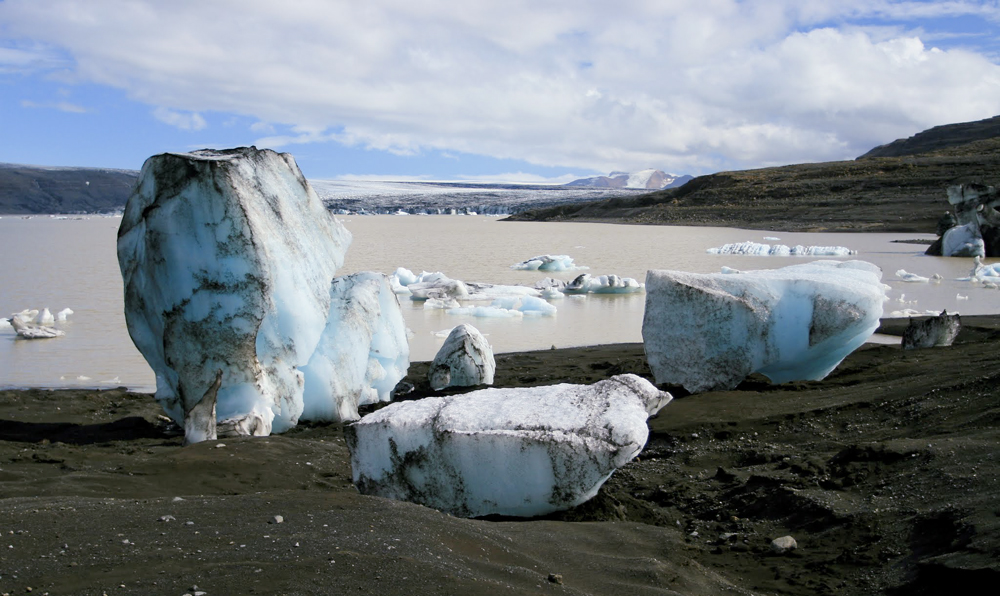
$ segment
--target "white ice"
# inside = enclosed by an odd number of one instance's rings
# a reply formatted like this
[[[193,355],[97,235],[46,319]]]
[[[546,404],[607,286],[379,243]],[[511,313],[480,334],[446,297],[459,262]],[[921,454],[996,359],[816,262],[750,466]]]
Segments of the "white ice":
[[[866,341],[878,326],[886,295],[879,268],[863,261],[820,261],[772,270],[724,274],[699,274],[675,271],[651,271],[647,274],[645,311],[642,331],[647,359],[658,383],[680,384],[692,392],[733,388],[751,372],[759,372],[777,383],[793,380],[816,380],[824,378],[848,354]]]
[[[562,271],[573,271],[587,269],[589,267],[575,265],[573,258],[567,255],[539,255],[518,263],[511,266],[511,269],[520,270]]]
[[[711,254],[738,255],[767,256],[848,256],[857,253],[847,247],[837,246],[807,246],[797,245],[792,247],[780,244],[764,244],[751,241],[726,244],[720,247],[710,248],[705,251]]]
[[[648,437],[647,418],[669,402],[672,397],[636,375],[620,375],[590,386],[565,384],[530,388],[480,390],[462,395],[395,403],[367,416],[345,429],[355,484],[362,493],[419,503],[454,515],[472,517],[494,514],[529,517],[572,507],[592,498],[614,471],[638,455]]]
[[[921,276],[913,273],[908,272],[902,269],[897,270],[895,274],[900,281],[912,283],[926,283],[930,282],[930,278]]]

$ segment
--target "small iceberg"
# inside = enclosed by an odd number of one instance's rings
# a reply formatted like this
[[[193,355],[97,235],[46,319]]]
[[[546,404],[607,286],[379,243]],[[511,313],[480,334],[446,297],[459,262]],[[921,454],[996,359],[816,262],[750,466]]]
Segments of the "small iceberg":
[[[896,271],[896,275],[901,281],[911,283],[930,283],[930,278],[921,276],[913,273],[908,272],[902,269]]]
[[[731,243],[715,248],[709,248],[706,252],[710,254],[729,255],[766,256],[805,256],[812,257],[821,256],[844,257],[858,253],[846,247],[838,246],[807,246],[797,245],[792,247],[780,244],[766,244],[747,241],[739,243]]]
[[[567,255],[539,255],[531,258],[511,266],[511,269],[520,270],[562,271],[573,271],[587,269],[589,267],[575,265],[573,258]]]

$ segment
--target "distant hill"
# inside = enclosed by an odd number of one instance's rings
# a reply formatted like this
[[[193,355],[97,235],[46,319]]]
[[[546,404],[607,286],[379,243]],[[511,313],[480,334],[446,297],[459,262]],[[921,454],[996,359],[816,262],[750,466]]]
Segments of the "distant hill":
[[[108,212],[123,208],[138,175],[138,171],[93,168],[49,167],[4,164],[0,164],[0,214],[79,213],[93,213]]]
[[[666,173],[660,170],[648,169],[636,173],[614,172],[607,176],[596,176],[575,180],[565,185],[572,187],[616,188],[658,190],[680,186],[694,178],[689,175],[680,176]]]
[[[899,139],[887,144],[876,147],[858,158],[863,159],[878,157],[898,157],[910,155],[916,155],[963,145],[976,141],[1000,137],[1000,115],[991,118],[973,122],[952,124],[939,126],[923,131],[905,139]]]
[[[698,177],[681,187],[634,196],[522,212],[507,219],[523,221],[583,221],[648,224],[697,225],[792,231],[854,231],[935,232],[937,219],[948,209],[946,187],[965,182],[1000,183],[1000,135],[995,137],[940,148],[926,153],[896,157],[871,157],[850,161],[805,164],[741,171],[724,172]],[[966,130],[983,130],[979,125]]]

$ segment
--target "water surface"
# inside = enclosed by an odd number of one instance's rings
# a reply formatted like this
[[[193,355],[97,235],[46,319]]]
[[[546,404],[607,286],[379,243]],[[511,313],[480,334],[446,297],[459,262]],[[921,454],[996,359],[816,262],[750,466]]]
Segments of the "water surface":
[[[551,273],[510,270],[510,265],[540,254],[569,254],[593,275],[614,274],[644,280],[647,269],[671,269],[707,273],[728,266],[743,270],[773,268],[815,259],[708,255],[706,249],[727,243],[778,237],[783,245],[843,245],[860,252],[853,257],[875,263],[885,271],[883,281],[891,287],[885,313],[906,308],[956,311],[965,314],[1000,313],[1000,292],[957,280],[971,269],[971,259],[924,257],[925,246],[890,242],[902,238],[932,238],[913,234],[807,234],[721,228],[565,223],[507,222],[481,216],[348,216],[342,220],[355,237],[341,273],[371,270],[392,273],[397,267],[440,272],[465,281],[531,285],[547,275],[569,281],[580,272]],[[6,217],[0,218],[0,254],[4,262],[0,292],[0,312],[3,316],[28,308],[73,309],[62,338],[33,341],[15,340],[12,329],[0,329],[0,386],[70,387],[125,386],[142,390],[154,389],[153,375],[127,335],[123,313],[122,284],[116,256],[116,232],[121,219],[96,217],[61,219],[46,217]],[[497,353],[607,343],[640,341],[644,295],[640,295],[569,297],[554,302],[559,312],[552,318],[488,319],[451,315],[439,310],[424,310],[421,304],[400,296],[407,326],[412,330],[411,360],[431,360],[444,339],[438,334],[466,321],[484,332]],[[939,284],[907,284],[894,276],[898,268],[926,276],[939,272],[946,280]]]

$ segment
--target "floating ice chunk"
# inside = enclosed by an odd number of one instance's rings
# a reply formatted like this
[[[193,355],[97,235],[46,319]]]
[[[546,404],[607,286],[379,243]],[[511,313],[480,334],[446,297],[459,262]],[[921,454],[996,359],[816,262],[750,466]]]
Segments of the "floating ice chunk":
[[[524,316],[521,311],[492,306],[468,306],[466,307],[453,308],[446,310],[446,313],[453,315],[462,315],[483,318],[519,318]]]
[[[587,269],[587,267],[573,264],[573,258],[567,255],[540,255],[521,262],[511,266],[511,269],[520,270],[564,271],[571,271]]]
[[[773,241],[780,241],[780,238],[771,236],[765,236],[763,239],[766,241],[772,242]]]
[[[562,292],[569,294],[583,294],[587,293],[610,294],[627,294],[640,292],[644,291],[644,285],[632,278],[622,278],[616,275],[603,275],[596,277],[586,274],[582,274],[566,285]]]
[[[320,339],[308,363],[301,368],[304,383],[302,419],[342,421],[359,419],[358,406],[381,401],[389,401],[392,389],[405,375],[409,365],[409,350],[403,316],[388,277],[380,273],[362,272],[334,279],[330,289],[331,309]]]
[[[424,301],[423,307],[425,310],[446,309],[456,308],[460,307],[460,303],[453,298],[430,298]]]
[[[530,296],[525,296],[520,299],[520,305],[516,308],[526,315],[543,316],[553,316],[557,313],[557,308],[541,298]]]
[[[976,255],[970,275],[970,281],[982,281],[986,280],[995,281],[1000,277],[1000,263],[995,263],[988,265],[983,264],[980,257]]]
[[[56,316],[56,320],[60,322],[66,322],[68,316],[74,314],[73,310],[69,308],[65,308],[58,312]]]
[[[295,424],[302,410],[303,379],[299,368],[309,361],[323,332],[331,306],[331,280],[343,260],[352,235],[326,210],[290,155],[250,147],[221,151],[207,150],[186,154],[161,154],[147,159],[127,204],[118,235],[118,256],[124,282],[125,314],[130,336],[157,376],[156,398],[169,416],[181,425],[185,413],[198,403],[221,368],[223,376],[217,398],[217,416],[239,430],[281,432]]]
[[[65,335],[64,331],[55,328],[48,325],[41,325],[24,316],[24,312],[14,314],[10,320],[10,325],[16,333],[18,339],[45,339],[59,337]]]
[[[820,261],[765,271],[748,271],[738,274],[698,274],[675,271],[650,271],[647,275],[645,312],[642,331],[647,359],[658,383],[680,384],[692,392],[733,388],[751,372],[759,372],[775,382],[822,379],[849,353],[864,343],[878,326],[886,294],[878,267],[861,261]]]
[[[543,289],[541,297],[547,300],[560,299],[565,298],[565,294],[563,294],[560,290],[553,288],[548,288],[544,290]]]
[[[401,286],[407,286],[418,281],[418,276],[411,271],[402,267],[398,267],[392,276],[396,279]]]
[[[590,293],[601,294],[626,294],[642,292],[645,287],[633,278],[622,278],[616,275],[602,275],[596,278],[592,278],[589,289]]]
[[[479,300],[493,300],[499,298],[505,298],[512,297],[517,298],[527,296],[540,297],[541,291],[537,289],[525,286],[515,285],[501,285],[484,283],[470,282],[466,284],[469,294],[465,299],[474,301]]]
[[[484,389],[461,395],[392,404],[344,429],[350,453],[354,482],[362,493],[419,503],[452,514],[467,517],[488,515],[535,516],[573,507],[592,498],[611,474],[638,454],[648,438],[647,418],[668,403],[672,397],[636,375],[619,375],[589,386],[564,384],[541,387],[509,389]]]
[[[985,257],[985,246],[984,241],[980,234],[978,222],[972,222],[967,224],[953,227],[947,230],[942,237],[942,256],[967,257]]]
[[[956,294],[956,300],[963,301],[963,300],[967,300],[970,298],[966,295]]]
[[[847,247],[833,246],[807,246],[797,245],[793,247],[779,244],[774,245],[757,243],[752,241],[737,243],[730,243],[719,247],[707,249],[708,254],[744,255],[759,256],[848,256],[857,253]]]
[[[457,326],[452,330],[431,364],[428,375],[432,389],[439,390],[449,386],[493,385],[496,364],[492,348],[482,334],[473,326],[466,324]]]
[[[468,287],[461,280],[454,280],[439,272],[431,274],[425,273],[421,275],[417,281],[410,283],[405,287],[411,292],[411,300],[419,301],[431,298],[443,299],[443,298],[466,299],[469,295]]]
[[[35,322],[37,325],[46,326],[50,326],[55,324],[55,318],[46,306],[36,317]]]
[[[926,283],[930,281],[930,278],[921,276],[913,273],[908,272],[902,269],[896,271],[896,276],[902,281],[912,283]]]

